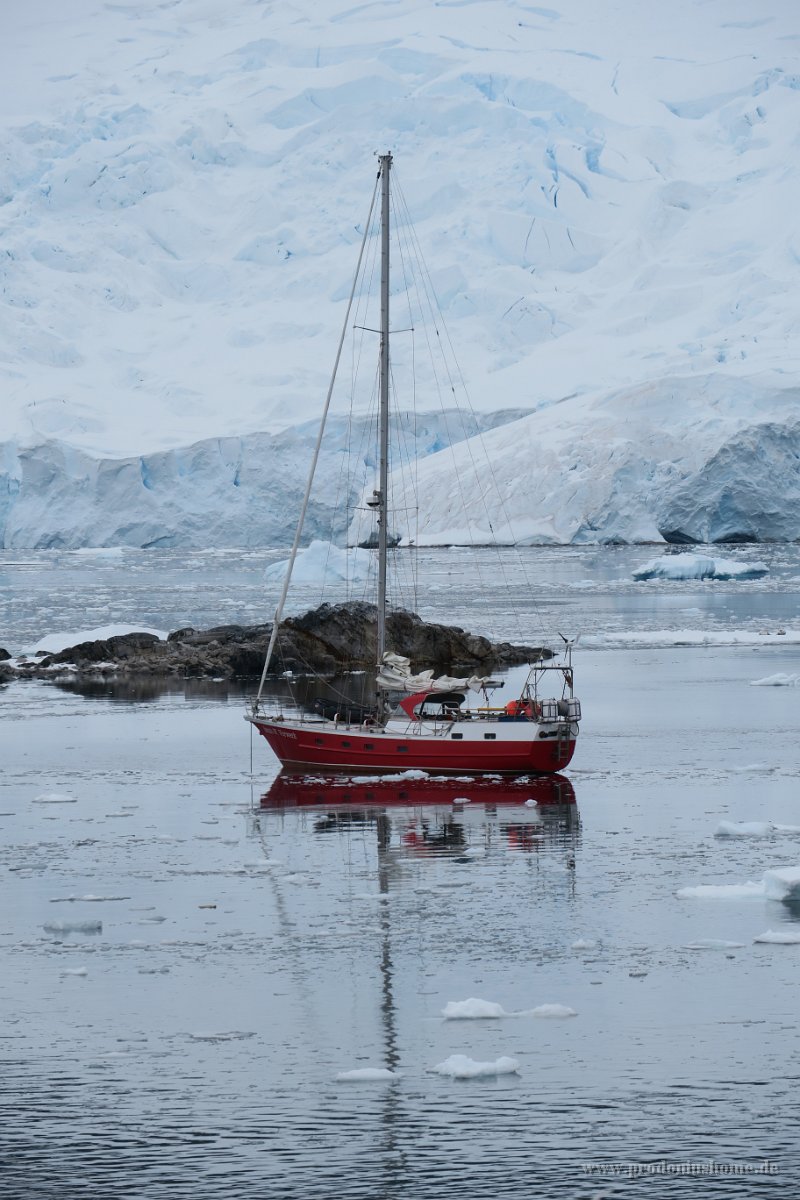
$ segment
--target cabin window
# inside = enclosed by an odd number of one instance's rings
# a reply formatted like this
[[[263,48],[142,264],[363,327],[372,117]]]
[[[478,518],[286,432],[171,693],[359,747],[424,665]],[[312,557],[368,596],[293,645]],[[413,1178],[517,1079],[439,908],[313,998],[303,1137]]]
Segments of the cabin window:
[[[317,746],[321,746],[325,743],[323,743],[323,739],[319,737],[315,737],[315,743]]]
[[[349,748],[352,746],[351,745],[350,741],[344,741],[344,739],[341,743],[341,747],[344,748]]]
[[[363,750],[366,751],[371,751],[375,748],[373,743],[364,743],[363,746]]]
[[[484,739],[487,740],[495,740],[496,738],[496,734],[492,732],[493,733],[485,733],[484,735]]]
[[[452,733],[451,736],[452,740],[459,740],[463,739],[463,734],[459,732],[460,733]]]
[[[407,752],[409,746],[405,745],[397,745],[396,747],[396,751],[399,752]]]

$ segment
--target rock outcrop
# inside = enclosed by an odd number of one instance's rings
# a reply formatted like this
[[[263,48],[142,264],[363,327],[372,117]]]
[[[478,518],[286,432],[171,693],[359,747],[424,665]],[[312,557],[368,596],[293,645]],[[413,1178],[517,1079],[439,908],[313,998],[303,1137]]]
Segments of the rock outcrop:
[[[16,666],[16,676],[52,677],[63,672],[88,676],[110,674],[226,678],[255,678],[261,674],[272,625],[253,626],[227,625],[205,630],[183,628],[171,633],[165,642],[146,632],[121,635],[103,641],[85,642]],[[283,623],[271,666],[271,674],[279,675],[285,672],[332,674],[355,670],[368,670],[375,666],[377,639],[377,608],[361,601],[333,605],[327,604]],[[397,610],[387,617],[387,641],[393,650],[410,658],[414,669],[433,668],[436,673],[486,673],[549,655],[549,651],[540,647],[496,643],[458,628],[424,622],[417,614]]]

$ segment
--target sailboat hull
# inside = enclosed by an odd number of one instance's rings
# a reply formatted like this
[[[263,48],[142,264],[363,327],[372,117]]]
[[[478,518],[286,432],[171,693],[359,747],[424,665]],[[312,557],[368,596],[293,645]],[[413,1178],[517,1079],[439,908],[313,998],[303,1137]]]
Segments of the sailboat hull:
[[[519,725],[496,723],[487,737],[453,740],[440,735],[392,730],[337,729],[333,731],[319,726],[251,718],[258,732],[265,738],[283,766],[291,769],[380,773],[420,770],[430,774],[450,775],[550,773],[561,771],[573,758],[578,728],[574,724],[543,733],[538,725],[531,723],[529,733],[523,733]]]

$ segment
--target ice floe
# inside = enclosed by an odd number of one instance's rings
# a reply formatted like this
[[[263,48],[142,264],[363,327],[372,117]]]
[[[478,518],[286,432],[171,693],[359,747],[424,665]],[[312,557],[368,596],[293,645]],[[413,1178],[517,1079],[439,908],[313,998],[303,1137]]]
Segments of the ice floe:
[[[800,865],[766,870],[760,882],[751,881],[735,884],[703,884],[681,888],[676,892],[677,898],[694,899],[772,899],[789,903],[800,898]]]
[[[452,1078],[463,1079],[498,1076],[505,1074],[516,1074],[519,1070],[519,1065],[517,1061],[504,1055],[493,1061],[476,1061],[463,1054],[454,1054],[444,1061],[431,1068],[431,1072]]]
[[[720,838],[745,838],[754,837],[759,838],[768,836],[775,828],[768,822],[741,822],[721,821],[715,831],[714,836]]]
[[[779,944],[784,945],[793,945],[800,944],[800,930],[795,931],[783,930],[774,931],[770,929],[753,939],[755,943]]]
[[[374,1081],[391,1080],[399,1078],[399,1073],[385,1068],[368,1068],[360,1068],[339,1072],[335,1077],[337,1081],[356,1082],[365,1082]]]
[[[697,554],[679,554],[663,556],[651,559],[633,572],[633,578],[640,581],[654,579],[679,580],[692,580],[715,579],[719,580],[756,579],[768,574],[769,568],[763,562],[746,562]]]
[[[572,943],[570,948],[573,950],[580,951],[594,949],[597,943],[589,939],[578,939]]]
[[[565,1005],[556,1003],[554,1004],[544,1004],[534,1008],[530,1011],[529,1015],[537,1018],[554,1019],[563,1019],[578,1016],[577,1011]]]
[[[92,934],[101,933],[103,929],[103,924],[101,920],[61,920],[45,922],[42,927],[47,933],[64,934],[75,933]]]
[[[44,793],[34,797],[33,802],[43,804],[57,804],[76,803],[76,798],[68,793],[52,792]]]
[[[448,1020],[479,1019],[497,1019],[511,1015],[498,1003],[477,998],[469,998],[462,1001],[449,1001],[442,1010],[443,1017]]]
[[[709,950],[716,951],[743,948],[745,944],[741,942],[731,941],[722,939],[702,938],[686,944],[683,949],[696,950]]]
[[[750,682],[750,686],[789,687],[800,687],[800,673],[775,673],[775,674],[759,679]]]

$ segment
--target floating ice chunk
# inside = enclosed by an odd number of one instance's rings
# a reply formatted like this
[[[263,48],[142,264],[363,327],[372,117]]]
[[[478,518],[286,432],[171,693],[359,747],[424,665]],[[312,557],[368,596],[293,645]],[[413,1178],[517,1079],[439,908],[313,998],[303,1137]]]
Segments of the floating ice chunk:
[[[80,896],[72,894],[68,896],[51,898],[49,903],[86,902],[113,902],[129,900],[130,896],[102,895],[87,894]]]
[[[158,967],[138,967],[138,974],[148,975],[165,974],[170,973],[170,968],[167,966],[162,966]]]
[[[766,895],[766,889],[763,881],[759,883],[749,881],[743,884],[705,885],[690,886],[679,889],[676,893],[677,898],[726,899],[759,898],[763,899]]]
[[[530,1011],[530,1015],[539,1018],[552,1018],[557,1019],[574,1017],[578,1015],[576,1010],[562,1004],[554,1003],[556,1004],[545,1004],[536,1007]]]
[[[346,581],[357,582],[367,580],[375,569],[375,557],[370,551],[357,548],[346,550],[316,539],[308,547],[297,554],[292,571],[292,578],[295,583],[309,583]],[[285,579],[289,559],[270,564],[266,569],[264,575],[266,581]]]
[[[771,686],[775,687],[782,686],[800,687],[800,674],[777,673],[772,675],[756,680],[750,682],[750,686]]]
[[[774,830],[774,826],[767,822],[738,822],[721,821],[716,830],[714,836],[721,838],[732,838],[765,837]]]
[[[41,794],[35,797],[33,801],[35,803],[49,804],[66,803],[76,803],[76,798],[70,794],[57,792],[50,792]]]
[[[46,922],[42,927],[46,932],[59,934],[78,933],[93,934],[102,932],[103,925],[101,920],[90,920],[76,921],[65,920],[59,921]]]
[[[239,1040],[244,1040],[255,1036],[254,1032],[247,1032],[235,1031],[203,1032],[194,1032],[189,1035],[192,1040],[212,1042],[223,1042]]]
[[[467,804],[471,803],[471,798],[467,797],[458,797],[453,799],[453,804]]]
[[[744,943],[719,939],[707,938],[705,939],[698,939],[693,942],[686,944],[683,948],[693,950],[726,950],[740,948],[744,947]]]
[[[463,1054],[456,1054],[451,1056],[443,1062],[431,1068],[431,1072],[454,1078],[461,1079],[485,1077],[492,1077],[504,1074],[516,1074],[520,1070],[517,1061],[509,1057],[501,1057],[494,1061],[481,1062],[474,1060]]]
[[[763,884],[766,896],[770,899],[780,900],[786,902],[791,902],[800,899],[800,865],[788,867],[772,869],[765,872],[763,878]]]
[[[465,1019],[496,1019],[511,1015],[498,1003],[475,998],[470,998],[462,1001],[449,1001],[442,1010],[443,1017],[448,1020]]]
[[[766,564],[759,562],[749,563],[697,554],[677,554],[651,559],[633,572],[634,580],[664,579],[673,580],[710,579],[727,580],[761,578],[770,571]]]
[[[338,1081],[358,1082],[365,1081],[373,1081],[390,1080],[399,1078],[399,1073],[385,1068],[359,1068],[351,1070],[337,1073],[335,1077]]]
[[[469,847],[464,852],[464,856],[470,858],[478,858],[485,857],[487,852],[486,852],[485,848],[479,847]]]
[[[779,930],[779,931],[768,930],[754,939],[754,943],[762,943],[791,945],[800,944],[800,931]]]
[[[60,973],[63,976],[87,977],[88,973],[87,967],[79,967],[77,968],[70,968],[62,969]]]
[[[596,947],[596,942],[589,939],[578,939],[571,944],[571,949],[578,951],[593,949]]]

